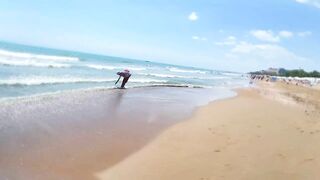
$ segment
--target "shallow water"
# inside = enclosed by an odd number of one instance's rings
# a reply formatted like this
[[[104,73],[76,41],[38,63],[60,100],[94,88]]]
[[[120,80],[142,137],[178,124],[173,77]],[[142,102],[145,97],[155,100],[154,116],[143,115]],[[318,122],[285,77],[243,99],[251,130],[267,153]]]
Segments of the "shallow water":
[[[114,88],[117,77],[116,73],[126,68],[132,71],[132,76],[126,86],[129,87],[136,87],[158,85],[168,86],[167,85],[210,88],[213,87],[232,87],[241,86],[248,83],[245,75],[237,73],[179,66],[152,62],[148,61],[136,60],[106,56],[69,51],[51,49],[21,45],[3,42],[0,42],[0,98],[17,97],[56,92],[68,90],[94,88],[99,87],[110,88]]]
[[[0,179],[31,179],[35,180],[52,179],[94,179],[93,174],[110,167],[141,148],[165,128],[191,115],[195,107],[205,104],[213,100],[234,96],[235,93],[224,88],[206,89],[178,88],[170,87],[150,87],[148,88],[136,88],[124,90],[115,89],[111,90],[106,89],[86,90],[31,97],[1,101],[0,108]]]

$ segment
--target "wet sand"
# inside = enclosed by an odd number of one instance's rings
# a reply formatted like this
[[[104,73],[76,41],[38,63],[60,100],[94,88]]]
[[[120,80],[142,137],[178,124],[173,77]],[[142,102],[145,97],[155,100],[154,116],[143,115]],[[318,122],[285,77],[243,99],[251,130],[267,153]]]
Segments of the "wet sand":
[[[215,91],[200,89],[153,87],[155,88],[140,88],[124,90],[92,90],[71,92],[53,95],[5,101],[0,101],[0,180],[54,180],[58,179],[71,180],[90,180],[96,179],[95,174],[109,168],[122,161],[132,154],[138,151],[165,129],[170,126],[190,116],[196,106],[205,104],[210,100],[234,95],[234,92],[227,92],[223,89]]]
[[[320,100],[320,90],[290,85],[265,83],[254,88],[239,90],[237,97],[214,102],[197,110],[189,120],[181,122],[168,128],[149,144],[119,163],[112,167],[96,174],[97,178],[102,180],[170,180],[174,179],[193,180],[216,180],[221,179],[258,180],[281,180],[286,179],[295,180],[317,180],[320,176]]]

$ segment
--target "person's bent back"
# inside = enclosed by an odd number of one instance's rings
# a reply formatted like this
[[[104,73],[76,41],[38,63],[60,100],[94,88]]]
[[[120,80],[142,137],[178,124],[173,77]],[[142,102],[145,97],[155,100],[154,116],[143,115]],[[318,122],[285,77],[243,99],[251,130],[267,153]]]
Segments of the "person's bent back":
[[[117,75],[121,76],[122,78],[123,76],[123,80],[122,83],[121,88],[125,88],[125,85],[128,81],[131,76],[131,74],[129,70],[127,69],[125,69],[125,70],[121,72],[117,72]]]

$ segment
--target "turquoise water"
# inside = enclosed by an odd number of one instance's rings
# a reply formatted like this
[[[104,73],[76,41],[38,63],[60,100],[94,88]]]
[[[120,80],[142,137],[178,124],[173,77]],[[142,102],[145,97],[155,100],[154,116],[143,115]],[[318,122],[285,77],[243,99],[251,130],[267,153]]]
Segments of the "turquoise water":
[[[132,76],[126,86],[129,88],[145,86],[180,86],[193,88],[232,87],[242,86],[247,84],[247,79],[244,74],[230,72],[179,66],[167,64],[156,63],[148,61],[143,61],[84,53],[28,46],[4,42],[0,42],[0,98],[16,97],[58,92],[67,90],[95,88],[99,87],[110,88],[116,88],[115,82],[118,78],[116,72],[120,71],[126,68],[131,71]]]

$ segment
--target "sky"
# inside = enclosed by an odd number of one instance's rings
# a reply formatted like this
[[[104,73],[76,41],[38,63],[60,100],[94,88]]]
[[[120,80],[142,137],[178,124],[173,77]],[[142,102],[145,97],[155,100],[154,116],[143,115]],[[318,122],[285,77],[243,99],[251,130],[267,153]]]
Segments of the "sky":
[[[320,0],[183,0],[54,0],[0,0],[0,40],[18,43],[62,49],[96,53],[106,55],[153,61],[174,64],[230,71],[245,72],[264,69],[271,67],[282,67],[290,69],[301,68],[308,70],[320,70]]]

